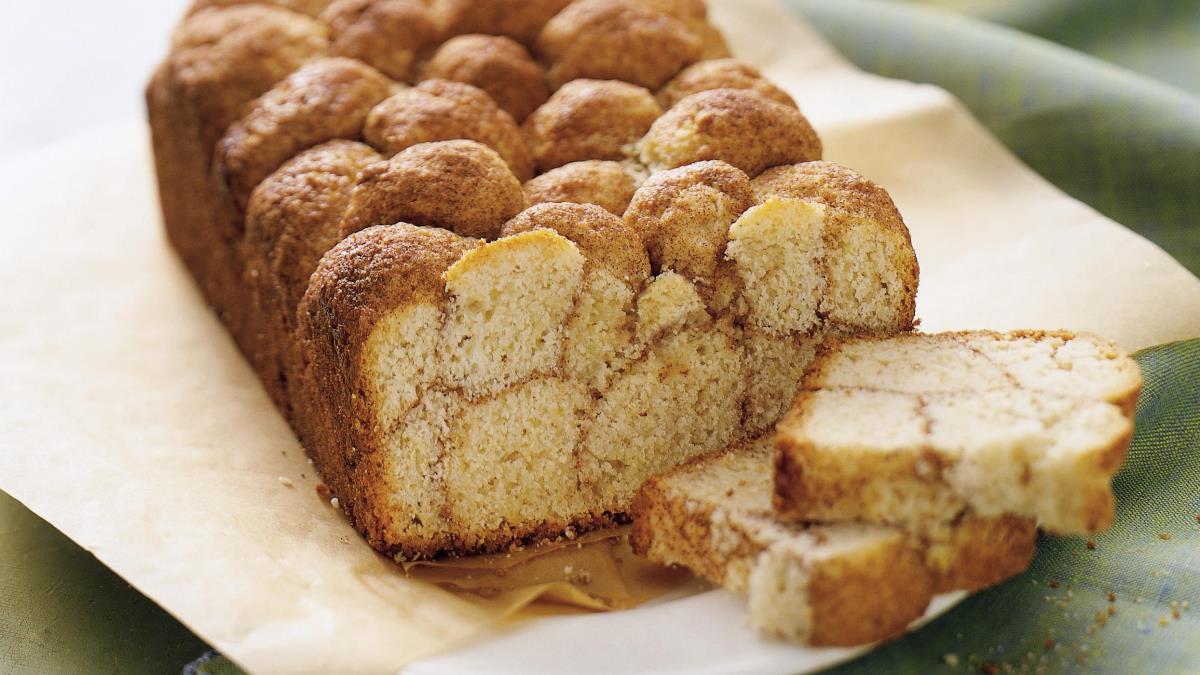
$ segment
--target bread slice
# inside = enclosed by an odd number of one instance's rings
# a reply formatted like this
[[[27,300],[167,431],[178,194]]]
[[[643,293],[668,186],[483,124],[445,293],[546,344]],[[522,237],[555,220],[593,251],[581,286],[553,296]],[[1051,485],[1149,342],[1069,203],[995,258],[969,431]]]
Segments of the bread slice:
[[[855,645],[895,637],[924,612],[934,593],[959,587],[972,589],[999,581],[1025,569],[1034,551],[1036,531],[1031,522],[1020,519],[969,519],[949,530],[945,539],[935,543],[893,527],[859,523],[816,524],[785,518],[773,510],[772,435],[767,435],[696,460],[646,481],[634,501],[631,543],[637,553],[664,564],[679,564],[732,590],[747,592],[751,624],[770,634],[813,645]]]
[[[1131,417],[1142,382],[1137,364],[1109,341],[1095,336],[1060,332],[965,332],[934,335],[910,334],[884,338],[852,339],[825,347],[811,367],[789,414],[780,422],[777,443],[777,506],[795,517],[822,520],[856,519],[928,531],[965,512],[987,517],[1012,514],[1035,519],[1050,532],[1081,535],[1105,529],[1114,516],[1114,499],[1109,483],[1122,462],[1133,430]]]

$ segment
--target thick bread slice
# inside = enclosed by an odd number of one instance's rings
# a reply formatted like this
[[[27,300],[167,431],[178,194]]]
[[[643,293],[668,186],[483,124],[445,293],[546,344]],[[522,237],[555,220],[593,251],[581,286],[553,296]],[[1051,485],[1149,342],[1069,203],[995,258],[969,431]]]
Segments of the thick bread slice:
[[[1013,519],[969,519],[961,526],[949,529],[946,539],[934,544],[894,527],[857,523],[813,524],[781,517],[772,507],[772,437],[767,435],[691,462],[647,481],[634,500],[631,542],[636,553],[665,564],[680,564],[732,590],[747,592],[752,624],[766,632],[813,645],[854,645],[895,637],[924,612],[934,592],[960,587],[975,589],[1023,571],[1033,553],[1036,531],[1030,522]]]
[[[796,517],[819,520],[855,519],[903,525],[922,532],[938,528],[947,520],[967,511],[984,516],[1016,515],[1037,519],[1044,528],[1057,533],[1078,534],[1100,531],[1111,522],[1115,507],[1109,482],[1122,463],[1134,427],[1130,419],[1142,381],[1136,363],[1109,342],[1095,336],[1036,332],[1009,333],[972,332],[853,340],[826,346],[814,362],[788,416],[780,423],[777,444],[777,506]]]

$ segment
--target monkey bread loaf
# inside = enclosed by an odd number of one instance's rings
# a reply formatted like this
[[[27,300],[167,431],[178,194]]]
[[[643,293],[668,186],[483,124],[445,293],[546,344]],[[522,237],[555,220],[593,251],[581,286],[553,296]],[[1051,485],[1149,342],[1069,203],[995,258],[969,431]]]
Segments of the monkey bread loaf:
[[[831,337],[906,332],[913,326],[918,268],[906,227],[886,191],[847,169],[821,161],[821,141],[790,96],[730,55],[701,0],[201,0],[188,12],[146,91],[161,201],[168,237],[294,429],[350,520],[377,549],[400,559],[481,552],[624,521],[637,488],[649,477],[695,457],[763,434],[783,415],[820,343]]]

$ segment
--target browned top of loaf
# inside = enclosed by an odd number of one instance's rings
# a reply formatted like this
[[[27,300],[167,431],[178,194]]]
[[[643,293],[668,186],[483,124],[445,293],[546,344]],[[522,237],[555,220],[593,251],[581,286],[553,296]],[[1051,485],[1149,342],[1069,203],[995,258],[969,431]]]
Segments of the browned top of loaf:
[[[901,215],[888,192],[878,185],[852,170],[830,162],[813,161],[771,168],[753,180],[752,184],[757,199],[763,201],[772,196],[803,199],[818,202],[828,207],[856,214],[865,219],[879,223],[891,230],[909,236]]]
[[[415,145],[384,162],[371,165],[363,171],[342,224],[343,235],[375,225],[409,222],[448,229],[463,236],[495,238],[503,224],[524,209],[524,194],[520,183],[497,153],[483,144],[468,139]]]
[[[332,58],[312,62],[302,67],[256,101],[246,116],[232,126],[217,147],[218,164],[238,206],[244,208],[251,192],[263,179],[288,159],[304,149],[331,139],[358,138],[370,109],[389,95],[390,81],[372,68],[352,59]]]
[[[567,164],[549,171],[527,182],[524,187],[527,204],[532,205],[541,203],[566,202],[598,205],[618,216],[623,215],[635,193],[646,177],[643,171],[629,164],[613,161],[589,160]]]
[[[571,162],[591,159],[608,160],[623,159],[626,155],[625,148],[642,137],[662,112],[652,93],[643,87],[615,80],[578,79],[567,83],[552,95],[549,100],[530,115],[523,125],[523,131],[540,173]]]
[[[813,161],[770,169],[753,180],[752,184],[757,200],[762,201],[774,196],[800,199],[820,203],[828,209],[829,232],[835,240],[854,222],[871,222],[889,232],[905,245],[897,249],[897,256],[893,263],[901,273],[903,290],[897,297],[904,299],[904,306],[898,316],[901,323],[895,330],[905,330],[909,328],[915,315],[915,305],[919,276],[919,263],[912,248],[910,234],[897,207],[886,190],[856,172],[831,162]]]
[[[189,17],[177,27],[172,37],[172,49],[167,62],[171,81],[185,99],[197,106],[204,127],[203,136],[216,140],[241,114],[244,106],[304,63],[327,53],[329,45],[325,25],[304,16],[284,9],[260,5],[247,5],[221,9],[204,10]]]
[[[407,304],[424,303],[442,305],[446,299],[444,272],[466,252],[481,244],[479,240],[459,236],[446,230],[399,223],[372,228],[346,237],[324,256],[313,275],[299,310],[300,319],[309,327],[304,334],[328,340],[334,353],[351,354],[367,342],[370,331],[388,311]]]
[[[525,44],[532,44],[548,20],[569,4],[572,0],[490,0],[483,2],[476,0],[441,0],[437,4],[437,10],[449,35],[476,33],[485,33],[505,36]]]
[[[442,39],[443,32],[429,7],[419,0],[336,0],[320,17],[329,25],[333,42],[333,51],[337,54],[362,60],[394,79],[408,82],[418,53],[426,47],[435,44]]]
[[[785,92],[767,79],[756,68],[737,59],[728,58],[701,61],[684,69],[662,88],[658,93],[658,99],[663,109],[669,109],[681,100],[694,93],[716,89],[745,89],[752,90],[766,97],[789,106],[796,107],[794,100]]]
[[[462,82],[478,87],[491,96],[498,106],[519,122],[523,121],[530,113],[547,100],[550,94],[545,73],[523,46],[507,37],[490,35],[470,34],[452,38],[439,47],[421,69],[421,80],[440,79]]]
[[[506,236],[538,229],[551,229],[576,243],[587,258],[587,264],[602,267],[637,292],[650,276],[650,265],[645,249],[638,236],[618,217],[598,206],[564,203],[538,204],[527,209],[506,224],[500,234]]]
[[[419,143],[465,139],[479,142],[490,147],[500,155],[519,179],[526,180],[533,176],[532,163],[520,130],[511,116],[499,108],[486,92],[469,84],[444,80],[427,80],[414,87],[398,92],[375,107],[368,116],[363,134],[368,142],[383,151],[399,152]]]
[[[362,143],[343,140],[335,140],[308,150],[288,161],[257,187],[249,201],[246,222],[246,241],[250,249],[249,256],[270,265],[281,286],[280,292],[286,298],[285,313],[289,316],[298,304],[322,255],[336,244],[340,237],[339,224],[359,175],[364,167],[381,159],[374,150]]]
[[[652,89],[658,88],[683,67],[699,59],[702,53],[702,42],[684,23],[672,16],[648,9],[633,0],[578,0],[552,18],[545,26],[537,41],[537,52],[552,64],[549,71],[551,85],[556,88],[573,79],[586,78],[624,80]]]
[[[698,92],[681,100],[656,121],[641,143],[640,157],[651,168],[674,168],[702,160],[721,159],[755,177],[769,167],[821,159],[822,142],[805,117],[794,107],[780,103],[752,90],[724,88]]]
[[[625,222],[640,235],[647,249],[655,272],[672,269],[702,283],[711,280],[724,254],[730,225],[747,209],[755,204],[750,181],[744,172],[724,162],[706,161],[652,175],[638,190],[625,214]]]

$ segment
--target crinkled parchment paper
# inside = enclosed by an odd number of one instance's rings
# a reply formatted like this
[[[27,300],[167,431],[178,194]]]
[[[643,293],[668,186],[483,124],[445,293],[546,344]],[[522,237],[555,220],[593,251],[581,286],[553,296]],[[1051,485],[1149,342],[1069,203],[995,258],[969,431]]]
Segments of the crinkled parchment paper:
[[[316,489],[318,481],[298,444],[165,242],[160,226],[145,125],[131,124],[0,164],[0,207],[5,233],[0,265],[0,487],[52,523],[230,657],[259,672],[394,672],[408,662],[475,640],[536,597],[594,609],[629,607],[682,583],[682,577],[639,562],[605,534],[494,559],[404,569],[371,551]],[[1200,335],[1200,283],[1155,246],[1065,196],[1019,164],[947,95],[936,88],[880,79],[854,71],[790,14],[765,0],[714,0],[714,14],[740,56],[758,65],[793,94],[825,138],[828,158],[855,168],[889,188],[909,224],[923,269],[918,311],[925,329],[1033,327],[1087,329],[1109,335],[1130,349]],[[719,614],[740,610],[720,599],[686,605]],[[670,643],[670,629],[658,625],[636,631]],[[600,634],[588,638],[620,656],[626,651]]]

